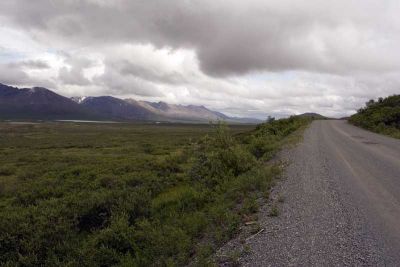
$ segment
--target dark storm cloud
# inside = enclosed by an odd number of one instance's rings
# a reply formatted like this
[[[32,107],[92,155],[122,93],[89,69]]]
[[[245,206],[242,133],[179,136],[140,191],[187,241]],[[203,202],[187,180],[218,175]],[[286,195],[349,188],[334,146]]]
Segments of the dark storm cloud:
[[[115,1],[97,0],[76,1],[72,0],[59,1],[43,0],[3,0],[0,4],[0,14],[14,24],[33,33],[38,38],[47,38],[53,42],[67,42],[71,45],[77,43],[94,46],[107,43],[150,43],[158,47],[188,48],[196,51],[202,70],[209,74],[219,76],[244,73],[255,70],[304,70],[322,72],[348,74],[356,72],[372,72],[377,73],[400,69],[400,57],[396,51],[400,42],[398,34],[399,22],[394,11],[399,8],[398,1],[322,1],[318,0],[302,1],[254,1],[213,1],[209,0],[185,1],[137,1],[119,0]]]

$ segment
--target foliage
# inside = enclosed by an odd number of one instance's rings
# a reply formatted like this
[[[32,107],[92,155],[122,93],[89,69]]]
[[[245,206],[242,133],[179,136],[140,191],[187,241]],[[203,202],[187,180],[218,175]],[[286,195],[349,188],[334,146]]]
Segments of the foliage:
[[[359,109],[357,113],[350,117],[349,121],[353,124],[375,132],[384,134],[389,135],[396,138],[400,138],[400,95],[394,95],[386,98],[379,98],[378,101],[371,100],[367,102],[364,108]]]
[[[256,197],[265,195],[279,169],[265,164],[283,143],[286,136],[305,125],[308,121],[299,117],[282,120],[272,120],[255,128],[250,126],[204,125],[139,125],[131,124],[97,125],[73,123],[45,123],[33,125],[13,125],[0,122],[0,266],[114,266],[170,266],[185,265],[192,257],[205,258],[219,245],[233,236],[237,231],[241,221],[246,215],[257,211]]]

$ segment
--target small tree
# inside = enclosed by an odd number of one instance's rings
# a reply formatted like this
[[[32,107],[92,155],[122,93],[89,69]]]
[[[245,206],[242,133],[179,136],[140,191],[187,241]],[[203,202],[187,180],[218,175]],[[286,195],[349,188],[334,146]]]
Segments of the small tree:
[[[268,116],[267,118],[267,122],[270,123],[276,120],[275,119],[275,118],[271,116]]]
[[[375,104],[375,101],[372,99],[370,99],[367,103],[366,101],[366,106],[369,107]]]

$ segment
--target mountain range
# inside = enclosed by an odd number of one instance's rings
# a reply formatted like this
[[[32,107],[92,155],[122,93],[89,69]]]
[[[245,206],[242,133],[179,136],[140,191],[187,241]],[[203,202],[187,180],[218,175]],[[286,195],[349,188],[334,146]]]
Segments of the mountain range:
[[[208,109],[203,106],[170,104],[163,102],[156,102],[140,101],[132,99],[121,99],[110,96],[89,97],[76,97],[68,98],[60,95],[48,89],[40,87],[26,88],[18,88],[5,85],[0,83],[0,119],[26,119],[49,120],[102,120],[125,121],[151,121],[174,122],[204,122],[220,120],[235,123],[259,123],[260,120],[249,118],[242,118],[230,117],[222,113]]]

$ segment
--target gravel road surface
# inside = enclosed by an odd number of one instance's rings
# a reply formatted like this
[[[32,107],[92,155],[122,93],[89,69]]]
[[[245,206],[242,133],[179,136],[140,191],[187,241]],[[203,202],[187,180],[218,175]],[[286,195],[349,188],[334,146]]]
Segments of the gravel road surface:
[[[350,125],[345,121],[331,121],[316,121],[304,132],[304,141],[294,149],[284,152],[283,157],[289,164],[285,171],[284,178],[274,190],[275,199],[280,198],[282,203],[276,200],[280,213],[278,217],[268,216],[268,206],[260,212],[260,225],[266,230],[246,242],[251,252],[239,260],[243,266],[400,266],[400,140],[394,139],[366,131]]]

